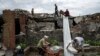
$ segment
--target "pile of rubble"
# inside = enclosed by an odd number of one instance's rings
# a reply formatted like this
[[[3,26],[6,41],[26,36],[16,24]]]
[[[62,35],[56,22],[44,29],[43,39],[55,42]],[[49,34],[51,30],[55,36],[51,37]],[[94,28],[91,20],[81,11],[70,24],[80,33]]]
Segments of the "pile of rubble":
[[[96,13],[96,14],[81,16],[77,17],[74,19],[77,24],[78,25],[76,25],[72,27],[71,26],[71,30],[72,34],[77,33],[82,33],[83,36],[87,39],[94,39],[92,40],[96,39],[100,39],[100,31],[99,33],[100,29],[100,13]]]

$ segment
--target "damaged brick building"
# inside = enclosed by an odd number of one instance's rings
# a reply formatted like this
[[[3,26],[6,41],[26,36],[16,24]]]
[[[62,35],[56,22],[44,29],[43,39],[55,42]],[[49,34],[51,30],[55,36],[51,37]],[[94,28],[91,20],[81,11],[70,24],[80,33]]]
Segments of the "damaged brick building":
[[[58,24],[59,21],[60,23],[61,19],[60,17],[58,21],[57,18],[54,17],[54,14],[42,13],[35,13],[35,15],[33,10],[32,8],[32,13],[27,12],[29,11],[18,9],[14,9],[16,10],[3,10],[3,13],[1,17],[2,18],[2,22],[5,22],[1,24],[2,26],[0,26],[1,27],[2,27],[2,38],[3,46],[4,44],[7,48],[12,49],[14,49],[16,45],[16,38],[22,33],[24,33],[26,38],[30,39],[33,38],[34,35],[36,39],[37,38],[39,37],[42,38],[45,34],[50,36],[51,37],[59,37],[60,39],[58,40],[64,39],[60,37],[62,37],[63,36],[62,31],[63,30],[56,30],[54,29],[58,29],[62,28],[62,23]],[[60,35],[57,35],[58,34]]]
[[[7,48],[14,49],[15,47],[15,36],[21,32],[26,33],[25,27],[26,23],[26,21],[27,19],[25,14],[18,14],[14,11],[8,10],[4,10],[3,13],[3,17],[2,15],[4,23],[3,26],[3,31],[2,35],[3,39],[3,43]]]
[[[14,49],[16,45],[16,40],[18,37],[21,38],[21,33],[24,33],[25,36],[24,37],[27,41],[28,44],[31,45],[29,44],[36,45],[37,43],[37,41],[45,35],[47,35],[51,37],[49,38],[55,39],[60,42],[63,42],[63,30],[62,32],[63,25],[63,21],[61,17],[54,17],[54,14],[42,13],[34,13],[34,9],[33,8],[30,14],[28,11],[19,9],[14,9],[16,10],[3,10],[3,14],[1,15],[0,16],[0,33],[2,38],[1,38],[3,43],[7,48]],[[95,31],[93,32],[95,32],[94,36],[93,36],[92,36],[94,40],[94,37],[97,37],[97,39],[99,35],[100,37],[100,31],[99,33],[100,27],[100,22],[99,24],[100,18],[100,14],[98,13],[99,14],[88,15],[76,17],[75,18],[74,20],[76,24],[73,24],[73,16],[72,19],[69,19],[71,30],[72,37],[76,37],[74,36],[78,33],[82,33],[83,35],[83,37],[90,39],[91,39],[90,36],[91,36],[93,31],[92,32],[93,28]],[[64,44],[62,43],[61,43],[62,45]],[[97,33],[98,31],[98,35]]]

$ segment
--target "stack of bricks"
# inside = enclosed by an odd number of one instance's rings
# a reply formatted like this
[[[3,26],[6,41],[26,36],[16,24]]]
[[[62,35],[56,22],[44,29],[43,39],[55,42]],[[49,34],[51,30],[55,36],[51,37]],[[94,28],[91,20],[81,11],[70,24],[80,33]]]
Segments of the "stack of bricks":
[[[60,50],[56,53],[55,53],[51,50],[49,49],[51,48],[46,48],[46,56],[62,56],[63,49],[62,51],[62,49]]]

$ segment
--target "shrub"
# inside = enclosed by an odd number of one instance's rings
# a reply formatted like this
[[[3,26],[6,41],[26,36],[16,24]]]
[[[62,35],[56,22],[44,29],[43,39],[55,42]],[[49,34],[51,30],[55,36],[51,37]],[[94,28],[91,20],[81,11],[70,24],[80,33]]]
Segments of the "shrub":
[[[26,44],[22,43],[19,44],[23,50],[24,49],[28,46]]]
[[[84,42],[93,46],[100,46],[100,41],[92,40],[87,40]]]
[[[59,45],[61,43],[54,38],[55,37],[51,37],[50,36],[49,41],[51,44],[52,45]]]

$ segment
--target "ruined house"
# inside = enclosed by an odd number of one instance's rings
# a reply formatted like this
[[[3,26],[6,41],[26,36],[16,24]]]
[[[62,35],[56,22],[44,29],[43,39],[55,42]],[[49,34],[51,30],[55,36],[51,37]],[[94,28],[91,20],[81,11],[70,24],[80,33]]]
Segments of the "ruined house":
[[[33,8],[31,13],[27,12],[29,11],[18,9],[14,9],[16,10],[3,10],[3,14],[1,15],[0,16],[0,34],[1,34],[0,36],[4,45],[8,48],[10,49],[14,49],[16,45],[16,42],[19,42],[15,40],[18,38],[22,38],[23,37],[29,45],[31,44],[35,46],[37,43],[37,41],[45,35],[47,35],[51,37],[49,38],[55,39],[63,44],[63,30],[62,32],[63,24],[63,19],[60,17],[54,17],[54,14],[42,13],[34,13],[34,9]],[[82,33],[83,35],[83,37],[90,39],[95,37],[99,38],[97,37],[100,36],[100,31],[99,33],[100,27],[100,22],[99,24],[100,19],[100,15],[99,13],[97,14],[90,15],[75,17],[73,17],[69,19],[70,24],[70,28],[72,37],[76,37],[74,36],[78,33]],[[75,21],[73,25],[73,20]],[[95,32],[94,36],[92,36],[93,34]],[[20,36],[20,35],[24,35],[25,36]],[[90,37],[91,35],[91,38],[88,37]],[[98,35],[97,33],[98,31]]]
[[[59,40],[63,41],[62,40],[62,35],[63,37],[62,30],[58,30],[56,29],[61,29],[62,27],[62,18],[59,18],[59,21],[57,16],[57,18],[54,17],[54,14],[42,13],[35,13],[34,15],[33,11],[34,12],[32,8],[32,13],[27,12],[29,11],[18,9],[14,9],[16,10],[3,10],[3,13],[1,17],[0,15],[0,21],[1,21],[1,19],[3,23],[4,20],[4,23],[1,24],[1,22],[0,22],[1,25],[0,24],[0,28],[2,27],[2,29],[1,29],[0,30],[0,31],[2,30],[2,39],[4,41],[2,41],[5,46],[10,49],[14,49],[16,45],[16,40],[19,36],[21,38],[23,36],[20,36],[21,34],[25,35],[24,38],[25,38],[30,42],[35,41],[39,36],[41,39],[44,34],[51,36],[49,37],[53,37],[60,38]],[[36,38],[35,40],[31,40],[35,38]],[[58,23],[61,22],[60,24]]]

